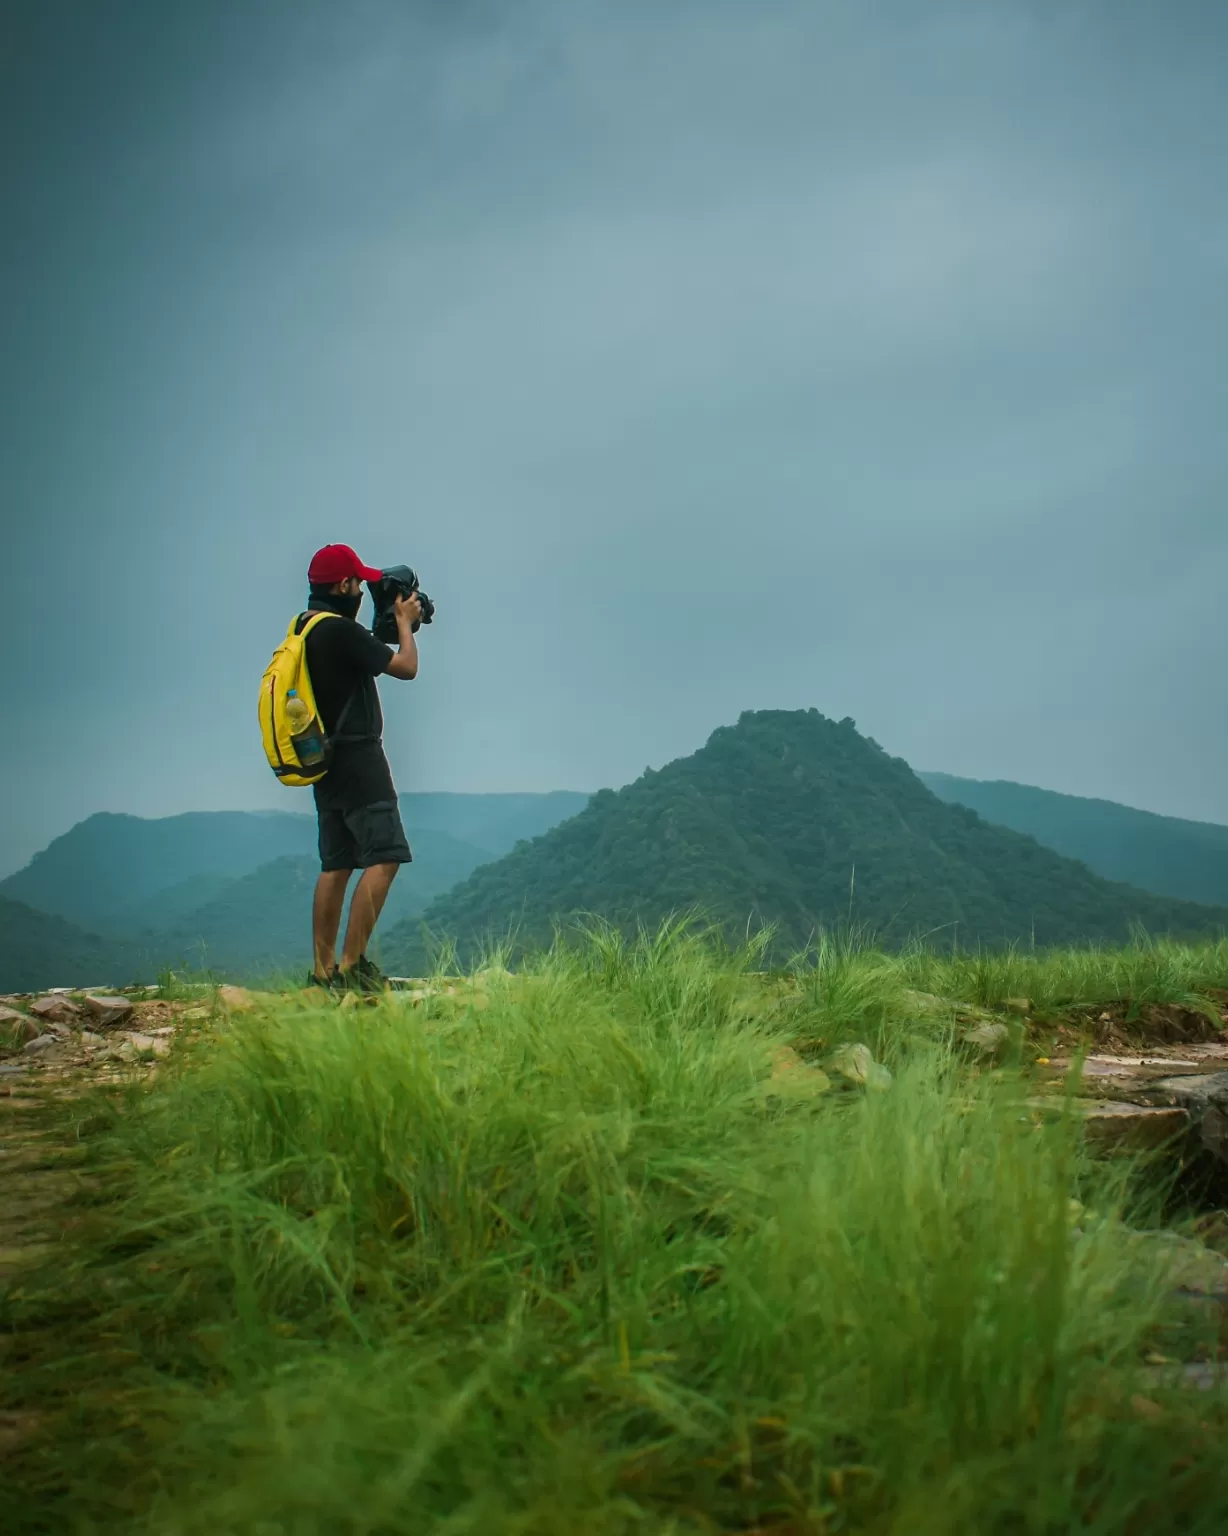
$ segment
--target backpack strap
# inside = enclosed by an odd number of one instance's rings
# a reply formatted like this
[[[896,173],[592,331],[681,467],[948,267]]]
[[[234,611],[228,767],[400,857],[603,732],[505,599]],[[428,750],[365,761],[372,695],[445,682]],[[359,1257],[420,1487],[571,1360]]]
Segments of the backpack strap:
[[[288,637],[299,636],[305,637],[321,620],[331,618],[339,618],[343,616],[328,610],[306,610],[295,617],[291,622],[288,632]]]
[[[357,687],[348,697],[338,717],[333,731],[327,734],[330,745],[378,741],[379,737],[370,733],[343,735],[342,728],[361,689]],[[343,616],[329,610],[307,610],[298,615],[291,622],[288,636],[299,635],[304,638],[321,620]]]

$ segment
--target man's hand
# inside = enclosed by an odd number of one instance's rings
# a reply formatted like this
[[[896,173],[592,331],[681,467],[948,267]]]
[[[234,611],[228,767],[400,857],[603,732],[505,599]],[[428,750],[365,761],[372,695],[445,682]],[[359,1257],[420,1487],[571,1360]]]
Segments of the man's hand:
[[[417,591],[406,597],[396,596],[394,600],[395,612],[399,629],[403,620],[408,622],[411,628],[421,620],[421,606]]]
[[[407,597],[397,596],[394,601],[400,650],[390,658],[385,675],[402,680],[411,680],[416,677],[418,666],[418,654],[413,632],[414,625],[421,619],[421,606],[416,592]]]

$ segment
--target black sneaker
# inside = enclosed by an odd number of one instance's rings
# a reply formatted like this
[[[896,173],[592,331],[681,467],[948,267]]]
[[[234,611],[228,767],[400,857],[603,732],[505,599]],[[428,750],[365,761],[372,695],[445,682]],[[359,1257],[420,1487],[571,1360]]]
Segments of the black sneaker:
[[[340,987],[347,990],[371,994],[380,994],[389,988],[387,979],[377,965],[370,961],[364,953],[348,970],[339,970],[337,974]]]
[[[335,967],[327,979],[320,978],[313,970],[309,973],[305,985],[309,989],[313,987],[333,993],[339,991],[342,987],[339,970]]]

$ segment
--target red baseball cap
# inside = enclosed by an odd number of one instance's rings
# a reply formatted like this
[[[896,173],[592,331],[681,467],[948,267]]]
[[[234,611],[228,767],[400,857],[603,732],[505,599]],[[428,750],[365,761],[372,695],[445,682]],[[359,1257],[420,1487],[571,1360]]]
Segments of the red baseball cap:
[[[311,560],[308,572],[308,581],[314,585],[335,585],[353,576],[369,582],[381,580],[382,570],[364,565],[352,548],[341,544],[330,544],[318,550]]]

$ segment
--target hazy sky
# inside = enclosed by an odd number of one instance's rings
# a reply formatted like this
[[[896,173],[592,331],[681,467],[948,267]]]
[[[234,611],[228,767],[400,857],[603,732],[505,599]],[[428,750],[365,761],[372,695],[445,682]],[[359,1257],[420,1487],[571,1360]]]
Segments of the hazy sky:
[[[521,789],[615,785],[694,747],[745,708],[811,706],[844,716],[917,766],[1104,796],[1167,812],[1228,822],[1228,400],[1228,7],[1215,0],[505,0],[505,4],[300,0],[0,0],[0,492],[5,550],[0,873],[91,811],[277,806],[309,810],[310,796],[274,784],[254,724],[259,673],[303,596],[306,559],[322,541],[350,541],[369,562],[415,564],[439,607],[415,685],[383,684],[390,754],[400,788]]]

